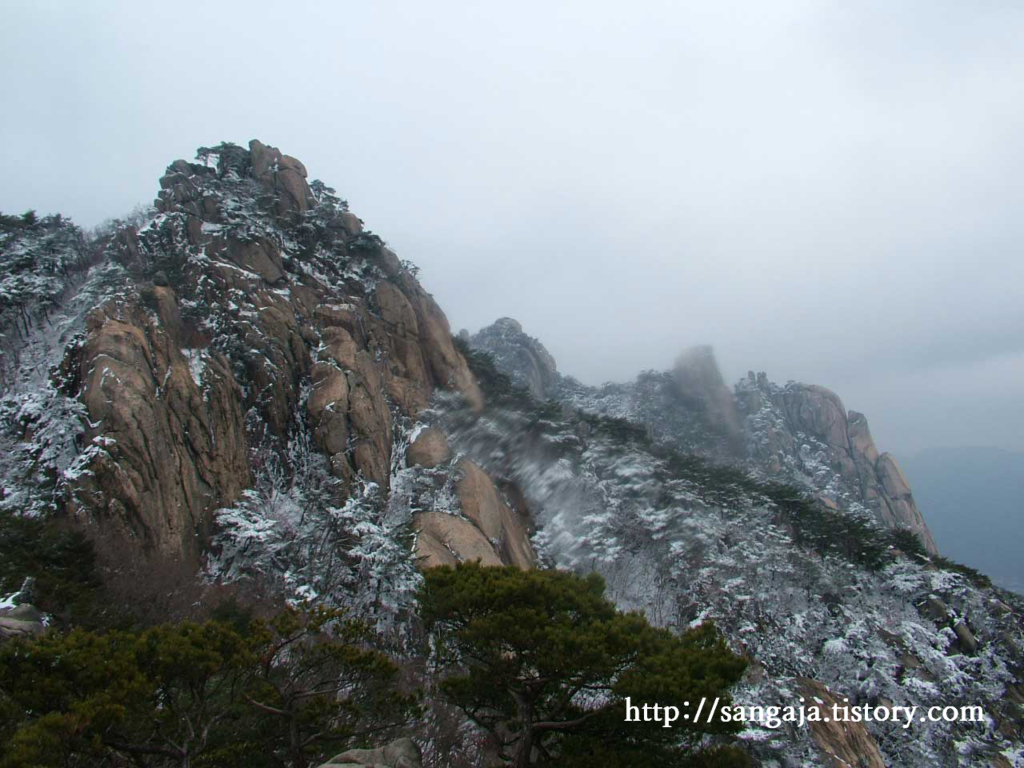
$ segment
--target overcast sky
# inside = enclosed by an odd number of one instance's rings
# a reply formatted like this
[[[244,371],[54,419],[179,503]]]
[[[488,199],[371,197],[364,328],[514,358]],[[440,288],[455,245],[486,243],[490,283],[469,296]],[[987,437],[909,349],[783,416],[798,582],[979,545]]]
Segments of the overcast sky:
[[[641,368],[667,368],[684,346],[712,343],[729,380],[751,369],[831,387],[849,407],[867,413],[880,449],[906,453],[937,445],[991,445],[1024,450],[1024,4],[1008,2],[615,2],[473,3],[305,2],[3,2],[0,211],[62,212],[89,226],[154,198],[164,166],[202,145],[259,138],[303,160],[312,175],[337,188],[372,230],[422,268],[421,278],[457,328],[475,329],[507,314],[545,342],[564,371],[590,383],[631,378]]]

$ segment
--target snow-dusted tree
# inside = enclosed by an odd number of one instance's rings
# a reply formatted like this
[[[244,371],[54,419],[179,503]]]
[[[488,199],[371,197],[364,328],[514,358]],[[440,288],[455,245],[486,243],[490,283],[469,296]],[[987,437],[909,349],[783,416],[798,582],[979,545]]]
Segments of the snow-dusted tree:
[[[411,533],[402,521],[388,522],[385,496],[376,484],[359,477],[347,485],[332,475],[326,457],[311,444],[307,430],[299,428],[282,452],[267,446],[257,452],[257,482],[231,507],[218,510],[214,518],[220,530],[214,541],[209,570],[212,577],[228,581],[251,577],[275,584],[291,597],[353,608],[357,615],[370,619],[381,629],[394,627],[396,617],[410,606],[419,579],[411,558]]]

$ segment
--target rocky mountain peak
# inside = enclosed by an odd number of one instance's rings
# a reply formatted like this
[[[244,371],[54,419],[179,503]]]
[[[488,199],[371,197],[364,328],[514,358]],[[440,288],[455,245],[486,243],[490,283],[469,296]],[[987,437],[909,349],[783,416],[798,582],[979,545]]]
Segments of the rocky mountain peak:
[[[316,180],[309,184],[303,163],[254,139],[247,149],[228,144],[199,150],[196,162],[174,161],[161,179],[155,214],[140,227],[124,227],[110,239],[109,257],[128,271],[126,290],[97,307],[87,318],[82,338],[68,352],[62,366],[66,392],[79,392],[90,425],[78,439],[88,448],[65,475],[67,504],[75,516],[87,522],[105,518],[104,536],[115,532],[166,558],[194,560],[209,538],[214,510],[231,505],[257,478],[264,460],[287,454],[288,445],[307,430],[313,447],[326,457],[339,502],[365,481],[388,490],[401,422],[418,417],[437,389],[452,389],[478,409],[482,404],[481,391],[453,343],[444,313],[381,239],[369,232],[332,190]]]
[[[838,395],[824,387],[791,382],[781,387],[770,382],[765,374],[750,372],[736,387],[738,409],[744,417],[748,456],[771,474],[785,474],[795,478],[825,504],[833,508],[868,514],[889,527],[905,527],[916,533],[927,550],[937,552],[934,539],[894,458],[877,450],[865,416],[855,411],[847,411]]]
[[[692,405],[695,411],[701,413],[706,421],[718,427],[724,434],[729,444],[737,451],[742,447],[742,434],[733,393],[726,385],[719,369],[712,346],[703,345],[690,348],[679,355],[673,367],[673,376],[681,397]]]
[[[553,396],[560,379],[555,360],[539,340],[526,334],[517,320],[505,317],[482,329],[468,339],[471,346],[486,351],[494,356],[500,368],[509,375],[514,383],[525,388],[536,398],[543,401]]]
[[[894,458],[877,450],[864,415],[846,409],[840,397],[826,387],[792,382],[782,387],[770,381],[765,373],[750,373],[731,390],[725,384],[711,346],[696,346],[681,353],[670,372],[644,372],[632,383],[588,387],[559,375],[542,342],[524,333],[519,322],[504,317],[469,338],[471,346],[491,354],[500,370],[539,399],[555,398],[582,409],[643,424],[658,441],[722,462],[744,465],[757,473],[796,483],[829,508],[866,516],[888,527],[906,527],[915,533],[929,552],[937,552],[935,541]]]

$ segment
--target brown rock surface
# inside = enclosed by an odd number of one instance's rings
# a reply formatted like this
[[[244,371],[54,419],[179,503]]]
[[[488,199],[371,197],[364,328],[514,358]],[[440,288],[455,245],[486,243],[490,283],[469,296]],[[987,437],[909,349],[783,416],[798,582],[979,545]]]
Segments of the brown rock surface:
[[[862,768],[886,768],[878,745],[862,723],[836,722],[831,716],[833,705],[845,706],[842,698],[834,694],[818,681],[805,678],[797,678],[801,693],[807,700],[805,707],[815,707],[821,711],[822,718],[828,717],[830,722],[810,722],[809,726],[813,739],[821,751],[826,765],[836,768],[848,768],[853,765]]]
[[[294,433],[298,417],[304,414],[315,448],[327,455],[332,473],[350,484],[359,472],[387,492],[392,466],[394,419],[423,412],[436,388],[454,388],[478,409],[483,398],[462,355],[453,347],[447,319],[430,296],[377,237],[365,232],[356,216],[331,204],[319,207],[301,162],[255,140],[248,151],[234,146],[218,169],[176,160],[163,176],[157,206],[162,215],[145,233],[128,230],[111,244],[113,254],[143,285],[159,276],[159,285],[146,288],[143,296],[112,300],[90,315],[84,341],[69,352],[62,367],[66,392],[82,397],[91,426],[85,436],[89,459],[69,484],[69,508],[76,518],[106,539],[130,542],[132,549],[196,562],[208,534],[213,510],[233,503],[253,481],[252,462],[259,451],[278,450]]]
[[[432,468],[447,461],[452,454],[446,437],[438,428],[430,427],[422,430],[412,442],[407,451],[407,463],[411,466],[421,466],[427,468]]]
[[[441,512],[424,512],[415,516],[414,525],[417,531],[416,556],[422,568],[454,564],[458,562],[478,561],[486,566],[499,566],[503,564],[494,548],[483,533],[470,520]]]
[[[109,302],[89,315],[87,340],[63,365],[80,385],[91,426],[84,439],[94,446],[87,470],[79,474],[68,504],[72,512],[104,523],[104,536],[115,530],[142,543],[145,549],[170,557],[197,557],[212,509],[234,500],[250,480],[239,390],[226,360],[216,353],[203,352],[202,390],[194,379],[188,362],[165,326],[138,308]],[[158,294],[171,289],[157,287]]]
[[[278,149],[263,144],[257,140],[253,140],[249,143],[253,176],[264,184],[275,196],[277,214],[282,215],[302,215],[315,201],[305,180],[307,173],[303,164],[294,158],[282,154]]]
[[[749,455],[773,473],[789,472],[794,468],[818,484],[817,493],[822,501],[832,508],[844,508],[852,503],[861,505],[890,527],[906,527],[915,532],[928,552],[937,552],[936,545],[903,475],[895,461],[889,454],[878,454],[865,415],[854,411],[847,413],[839,396],[824,387],[792,383],[782,387],[771,384],[763,373],[756,376],[751,372],[737,387],[738,402],[747,419],[747,443]]]
[[[463,458],[456,466],[456,492],[463,515],[424,511],[414,517],[414,527],[417,531],[417,556],[422,568],[478,560],[485,565],[515,565],[521,568],[532,568],[537,561],[529,539],[528,514],[519,502],[522,494],[514,494],[518,503],[509,505],[489,475],[474,463]],[[427,439],[422,447],[428,460],[436,457],[435,450],[448,451],[447,443],[439,432]]]
[[[529,542],[525,515],[509,507],[502,498],[498,489],[490,477],[471,461],[464,459],[457,465],[457,471],[461,476],[456,485],[456,490],[464,515],[472,521],[492,544],[501,557],[503,562],[525,568],[535,565],[535,555]]]
[[[497,541],[502,536],[502,511],[503,503],[499,497],[497,489],[489,476],[471,461],[464,459],[458,463],[456,470],[461,476],[456,485],[456,489],[464,515],[472,521],[490,541]]]

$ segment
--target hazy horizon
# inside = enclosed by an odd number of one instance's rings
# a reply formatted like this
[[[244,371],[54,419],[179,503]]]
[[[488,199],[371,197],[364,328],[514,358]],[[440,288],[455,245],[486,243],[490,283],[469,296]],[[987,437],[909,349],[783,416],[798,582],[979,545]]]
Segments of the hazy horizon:
[[[868,418],[880,449],[906,455],[933,446],[983,445],[1024,451],[1024,262],[1016,253],[1024,235],[1021,77],[1024,73],[1024,8],[988,2],[839,6],[797,1],[772,3],[640,3],[627,12],[612,4],[518,5],[513,9],[411,4],[254,6],[250,3],[145,5],[122,2],[6,4],[1,58],[11,76],[0,87],[7,110],[0,134],[6,182],[0,186],[0,211],[62,212],[87,227],[153,199],[166,164],[204,145],[258,138],[300,159],[403,257],[413,260],[456,330],[474,330],[508,314],[547,345],[562,371],[589,383],[626,380],[645,368],[667,368],[682,348],[711,343],[730,383],[752,370],[829,387]]]

